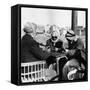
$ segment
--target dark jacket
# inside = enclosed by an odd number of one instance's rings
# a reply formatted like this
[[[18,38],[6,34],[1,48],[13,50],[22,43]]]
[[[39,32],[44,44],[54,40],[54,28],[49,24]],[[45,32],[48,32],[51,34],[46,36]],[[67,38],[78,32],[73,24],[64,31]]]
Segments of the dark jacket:
[[[84,45],[81,39],[79,37],[76,41],[70,42],[69,43],[69,50],[75,50],[75,51],[74,55],[71,56],[67,55],[69,59],[70,58],[74,58],[78,60],[80,64],[81,61],[83,64],[86,64],[86,54],[84,49]]]
[[[80,50],[84,49],[84,45],[81,39],[79,38],[75,41],[70,42],[72,41],[68,41],[69,46],[68,44],[69,47],[67,48],[72,49],[82,49]]]
[[[46,43],[46,47],[50,48],[51,52],[55,52],[54,41],[53,43],[51,39],[48,39]]]
[[[64,51],[63,46],[63,42],[60,40],[58,40],[57,43],[56,41],[54,46],[54,41],[53,43],[51,39],[50,39],[48,40],[47,41],[46,46],[50,48],[51,50],[51,52],[56,52],[55,49],[56,48],[60,49],[57,51],[59,53],[63,51]]]
[[[24,35],[21,41],[21,62],[32,62],[40,60],[46,60],[50,55],[51,57],[51,53],[46,52],[42,51],[43,50],[39,47],[39,43],[36,42],[30,35],[26,34],[27,35]]]

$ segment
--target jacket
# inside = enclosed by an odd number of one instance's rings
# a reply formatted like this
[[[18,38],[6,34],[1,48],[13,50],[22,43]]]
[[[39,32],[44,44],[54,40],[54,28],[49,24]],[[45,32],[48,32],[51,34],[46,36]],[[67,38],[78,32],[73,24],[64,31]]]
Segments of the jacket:
[[[51,53],[46,52],[42,50],[39,46],[39,43],[34,40],[30,35],[26,34],[27,35],[24,35],[21,41],[21,62],[32,62],[36,61],[45,60],[50,56],[51,56]]]

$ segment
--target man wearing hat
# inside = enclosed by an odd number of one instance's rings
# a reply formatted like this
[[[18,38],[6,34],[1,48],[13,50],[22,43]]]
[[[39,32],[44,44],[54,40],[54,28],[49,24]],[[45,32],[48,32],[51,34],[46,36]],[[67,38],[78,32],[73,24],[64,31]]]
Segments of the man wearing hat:
[[[68,30],[65,36],[68,42],[68,51],[69,49],[68,54],[72,56],[79,50],[85,51],[84,50],[84,45],[81,39],[76,35],[75,34],[72,30]]]
[[[47,40],[46,45],[49,49],[50,48],[51,53],[52,52],[57,52],[62,50],[59,49],[62,49],[63,45],[63,43],[60,39],[60,35],[59,30],[56,30],[56,26],[54,25],[53,24],[50,28],[51,34],[51,38]]]
[[[73,31],[71,30],[67,31],[67,32],[65,36],[68,42],[68,49],[67,56],[69,59],[69,60],[65,65],[63,69],[63,79],[65,80],[69,80],[67,79],[71,80],[78,79],[83,79],[81,78],[86,79],[86,72],[85,74],[79,73],[76,72],[79,70],[85,70],[86,64],[85,58],[84,45],[81,39],[77,37]]]
[[[60,54],[52,53],[50,53],[42,50],[39,46],[39,44],[40,43],[36,42],[35,38],[36,40],[35,36],[36,38],[36,31],[37,25],[33,23],[28,23],[30,22],[26,23],[26,26],[25,24],[23,31],[24,29],[25,34],[22,38],[21,43],[21,62],[25,62],[23,63],[27,62],[31,62],[43,60],[49,60],[47,61],[50,65],[50,63],[53,63],[56,56]]]

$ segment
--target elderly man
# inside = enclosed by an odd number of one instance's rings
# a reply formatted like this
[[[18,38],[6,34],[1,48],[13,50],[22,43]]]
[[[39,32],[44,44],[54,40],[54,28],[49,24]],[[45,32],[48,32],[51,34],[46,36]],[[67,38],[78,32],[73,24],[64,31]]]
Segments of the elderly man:
[[[56,56],[60,54],[53,53],[49,53],[45,51],[44,51],[39,47],[39,43],[35,40],[36,38],[35,39],[36,35],[36,31],[37,25],[33,23],[26,23],[25,27],[24,28],[25,35],[22,37],[21,44],[21,62],[25,62],[23,63],[28,62],[32,62],[40,60],[47,60],[48,64],[48,65],[54,62]]]
[[[58,28],[54,25],[50,27],[51,33],[51,38],[47,40],[46,46],[48,47],[46,48],[49,48],[51,52],[57,52],[61,53],[64,49],[63,48],[63,43],[60,39],[60,33],[58,29],[55,28]]]
[[[79,71],[85,70],[86,66],[86,60],[85,62],[86,57],[85,59],[84,45],[81,39],[76,36],[72,30],[68,30],[70,31],[67,31],[66,36],[67,41],[68,39],[68,47],[67,56],[69,59],[69,60],[65,65],[63,68],[63,79],[66,80],[70,80],[81,79],[83,79],[81,78],[86,79],[86,73],[83,73],[79,72],[78,74],[78,70]]]
[[[85,52],[84,48],[84,44],[81,39],[82,38],[77,37],[77,34],[76,36],[72,30],[71,30],[67,31],[67,32],[65,36],[68,42],[68,54],[70,57],[74,57],[78,59],[82,59],[81,58],[85,59],[85,57],[83,56],[85,56],[84,52]],[[80,54],[84,54],[82,55],[80,57]],[[81,53],[82,52],[84,53]]]

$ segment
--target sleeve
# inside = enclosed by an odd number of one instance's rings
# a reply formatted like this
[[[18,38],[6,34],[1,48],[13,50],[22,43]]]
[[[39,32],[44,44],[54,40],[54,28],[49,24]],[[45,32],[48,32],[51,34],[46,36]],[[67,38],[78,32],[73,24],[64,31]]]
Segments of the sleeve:
[[[77,41],[77,49],[81,49],[79,50],[83,49],[82,50],[84,49],[84,45],[83,41],[79,38]]]
[[[29,47],[29,51],[37,58],[41,60],[41,59],[44,60],[48,58],[50,55],[51,57],[51,54],[47,52],[42,50],[39,46],[39,45],[36,41],[32,40],[34,41],[29,42],[31,41],[28,42]]]
[[[46,47],[49,46],[50,39],[46,41]]]

